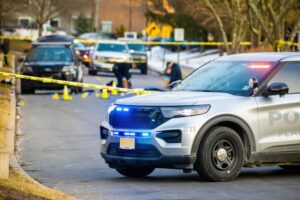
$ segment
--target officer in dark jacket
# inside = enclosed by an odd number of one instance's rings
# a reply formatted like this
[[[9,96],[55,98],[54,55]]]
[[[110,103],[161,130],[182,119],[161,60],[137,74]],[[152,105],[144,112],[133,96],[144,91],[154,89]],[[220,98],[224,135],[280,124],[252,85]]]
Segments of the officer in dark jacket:
[[[182,75],[181,70],[178,64],[172,62],[168,62],[167,65],[166,70],[165,68],[163,76],[164,78],[164,87],[167,88],[168,88],[171,83],[182,79]]]
[[[8,66],[8,61],[7,56],[9,52],[10,44],[9,38],[8,40],[6,37],[3,41],[2,46],[1,44],[3,55],[4,53],[4,66]]]
[[[113,69],[114,74],[117,79],[117,87],[130,88],[130,79],[131,77],[130,70],[132,66],[130,63],[115,63]]]

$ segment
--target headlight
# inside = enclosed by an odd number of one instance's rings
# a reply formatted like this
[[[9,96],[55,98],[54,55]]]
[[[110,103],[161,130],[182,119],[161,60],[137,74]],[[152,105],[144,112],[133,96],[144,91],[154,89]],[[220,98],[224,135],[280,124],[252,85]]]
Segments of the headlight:
[[[62,70],[64,73],[68,73],[75,74],[76,72],[73,65],[69,65],[71,66],[64,66]]]
[[[115,104],[111,104],[111,105],[108,109],[108,114],[110,114],[117,106]]]
[[[26,72],[33,72],[33,70],[31,66],[25,63],[24,62],[23,71]]]
[[[163,114],[165,118],[169,118],[182,117],[199,115],[204,114],[208,112],[210,108],[210,105],[197,105],[193,106],[187,106],[169,107],[161,107],[162,114]]]
[[[95,61],[105,61],[105,57],[99,56],[95,56]]]

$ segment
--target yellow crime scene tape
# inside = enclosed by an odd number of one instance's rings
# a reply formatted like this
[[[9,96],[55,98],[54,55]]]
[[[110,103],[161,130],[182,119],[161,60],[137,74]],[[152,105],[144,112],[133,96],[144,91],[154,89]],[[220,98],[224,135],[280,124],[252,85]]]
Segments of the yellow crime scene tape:
[[[91,84],[85,83],[81,83],[69,81],[59,80],[55,79],[38,77],[25,75],[17,74],[14,73],[0,72],[0,76],[15,78],[21,79],[25,79],[35,81],[39,81],[45,83],[50,83],[62,85],[67,86],[79,87],[92,89],[99,90],[109,90],[116,93],[116,92],[125,93],[130,93],[138,95],[146,94],[150,94],[153,92],[149,91],[145,91],[144,89],[136,89],[120,88],[113,86],[108,86],[104,84],[102,85]]]
[[[119,40],[121,41],[115,40],[110,40],[92,39],[74,38],[74,40],[79,42],[92,44],[97,43],[101,43],[110,42],[108,43],[116,42],[114,43],[123,42],[129,44],[135,44],[154,45],[184,45],[191,46],[195,45],[202,46],[221,46],[225,44],[224,42],[169,42],[165,41],[161,42],[155,41],[125,41]],[[31,37],[27,37],[9,36],[0,36],[0,39],[22,40],[33,41],[35,40]],[[252,42],[244,41],[240,43],[243,46],[250,46]],[[233,44],[231,43],[233,42],[228,42],[229,45]]]
[[[86,62],[97,62],[111,64],[121,63],[136,64],[144,64],[148,62],[145,60],[140,61],[138,60],[127,60],[111,59],[88,59],[90,60]]]

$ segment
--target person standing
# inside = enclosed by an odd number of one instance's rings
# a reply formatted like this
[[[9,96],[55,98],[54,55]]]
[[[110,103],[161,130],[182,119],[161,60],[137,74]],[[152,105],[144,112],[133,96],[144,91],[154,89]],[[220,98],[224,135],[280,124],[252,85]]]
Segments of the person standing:
[[[8,60],[7,56],[8,58],[8,54],[10,49],[10,42],[8,38],[5,38],[3,41],[1,48],[2,46],[2,51],[4,55],[4,66],[9,66]]]
[[[173,62],[168,62],[167,65],[166,69],[164,71],[163,77],[164,87],[167,88],[170,86],[168,85],[176,81],[181,80],[182,80],[182,75],[181,70],[178,64],[177,64]]]

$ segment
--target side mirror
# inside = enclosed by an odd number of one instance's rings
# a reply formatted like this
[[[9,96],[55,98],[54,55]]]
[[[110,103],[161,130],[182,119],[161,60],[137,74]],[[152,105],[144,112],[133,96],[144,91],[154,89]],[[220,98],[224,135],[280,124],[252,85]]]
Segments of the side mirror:
[[[130,49],[129,52],[131,54],[133,54],[135,51],[132,49]]]
[[[273,83],[267,87],[263,92],[263,96],[279,95],[282,96],[288,93],[289,91],[289,87],[284,83]]]
[[[175,81],[169,84],[169,89],[172,89],[178,85],[182,82],[182,80],[179,80]]]

